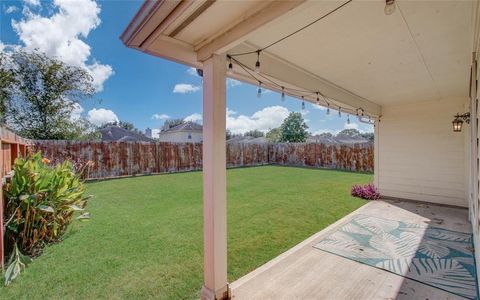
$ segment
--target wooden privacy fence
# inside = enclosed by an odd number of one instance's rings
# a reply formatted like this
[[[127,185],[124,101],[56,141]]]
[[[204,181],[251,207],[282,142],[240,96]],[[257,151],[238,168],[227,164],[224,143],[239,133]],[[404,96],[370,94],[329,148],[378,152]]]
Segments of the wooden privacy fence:
[[[96,179],[147,174],[151,174],[200,170],[202,166],[202,144],[184,143],[148,142],[84,142],[62,141],[34,141],[32,147],[36,151],[42,151],[42,155],[57,163],[68,159],[79,165],[93,160],[94,165],[85,177],[91,179]],[[299,166],[369,172],[373,172],[373,144],[336,145],[295,143],[291,144],[267,144],[227,143],[227,167],[241,167],[274,164],[290,166]]]
[[[12,169],[13,164],[16,158],[21,156],[25,156],[27,152],[28,141],[18,136],[4,127],[0,127],[0,147],[1,151],[0,156],[0,180],[2,183],[2,191],[0,194],[0,222],[1,226],[0,235],[0,258],[2,270],[4,265],[4,233],[3,229],[4,219],[3,221],[4,213],[4,208],[5,206],[3,196],[3,184],[6,182],[8,175]]]

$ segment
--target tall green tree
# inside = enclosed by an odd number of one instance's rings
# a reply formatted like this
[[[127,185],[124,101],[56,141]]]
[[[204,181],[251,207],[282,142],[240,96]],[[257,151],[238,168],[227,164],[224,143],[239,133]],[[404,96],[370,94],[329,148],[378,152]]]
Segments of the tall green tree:
[[[13,87],[7,97],[5,113],[7,124],[25,138],[38,139],[70,139],[78,134],[79,128],[78,119],[73,119],[71,113],[81,101],[93,96],[94,92],[93,79],[87,71],[81,67],[71,66],[37,51],[29,52],[17,50],[10,54],[11,64],[2,66],[2,72],[11,72],[13,79]]]
[[[283,122],[281,126],[281,137],[280,142],[306,142],[308,135],[308,130],[307,132],[308,127],[305,122],[301,113],[299,112],[291,112],[288,116]]]
[[[12,90],[14,86],[15,80],[13,71],[11,67],[11,63],[9,57],[4,53],[0,53],[0,123],[3,124],[5,123],[5,119],[7,107],[11,97]]]

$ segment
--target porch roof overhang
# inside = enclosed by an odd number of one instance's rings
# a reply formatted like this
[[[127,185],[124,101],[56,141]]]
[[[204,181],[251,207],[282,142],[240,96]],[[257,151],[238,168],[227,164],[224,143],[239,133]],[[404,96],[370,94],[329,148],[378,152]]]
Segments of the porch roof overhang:
[[[451,97],[468,97],[469,69],[476,36],[478,1],[396,1],[397,9],[391,16],[383,13],[385,2],[380,0],[368,1],[357,0],[349,3],[339,10],[304,30],[263,51],[261,55],[263,82],[273,81],[279,85],[265,84],[269,89],[280,90],[280,86],[290,88],[321,92],[333,104],[354,110],[361,107],[371,116],[379,116],[383,105],[418,102]],[[337,1],[306,1],[302,0],[284,1],[146,1],[120,38],[127,46],[157,56],[202,69],[202,62],[213,54],[233,54],[260,49],[328,13],[345,2]],[[257,84],[258,82],[238,66],[229,77]],[[240,63],[254,67],[256,54],[235,57]],[[316,95],[304,97],[306,101],[316,102]]]

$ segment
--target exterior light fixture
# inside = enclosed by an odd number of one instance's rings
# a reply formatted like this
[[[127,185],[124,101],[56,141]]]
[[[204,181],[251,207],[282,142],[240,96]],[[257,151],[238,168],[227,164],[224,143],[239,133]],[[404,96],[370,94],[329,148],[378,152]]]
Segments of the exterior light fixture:
[[[260,52],[262,51],[258,50],[257,51],[257,60],[255,66],[255,71],[256,73],[260,73],[260,59],[259,61]]]
[[[454,120],[452,121],[453,129],[454,132],[461,132],[463,123],[466,122],[468,125],[470,122],[470,113],[468,112],[461,115],[458,114],[458,113],[454,116]]]
[[[261,86],[262,82],[260,81],[259,80],[257,94],[257,98],[261,98],[262,91]]]
[[[281,97],[281,101],[284,102],[285,100],[285,94],[284,89],[285,89],[282,85],[281,90],[282,88]]]
[[[386,0],[385,2],[386,4],[384,10],[385,15],[389,15],[393,14],[396,8],[395,0]]]

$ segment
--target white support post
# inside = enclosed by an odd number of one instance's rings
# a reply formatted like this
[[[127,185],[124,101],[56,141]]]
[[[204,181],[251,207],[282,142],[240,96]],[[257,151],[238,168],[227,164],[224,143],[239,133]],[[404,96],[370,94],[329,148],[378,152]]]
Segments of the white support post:
[[[379,139],[380,131],[380,118],[375,119],[374,128],[374,184],[380,191],[379,180],[379,151],[380,153],[379,147],[380,143]]]
[[[229,294],[227,279],[227,245],[226,160],[226,64],[225,56],[214,55],[203,62],[203,187],[204,209],[204,284],[201,295],[201,300],[208,300],[229,299]]]

